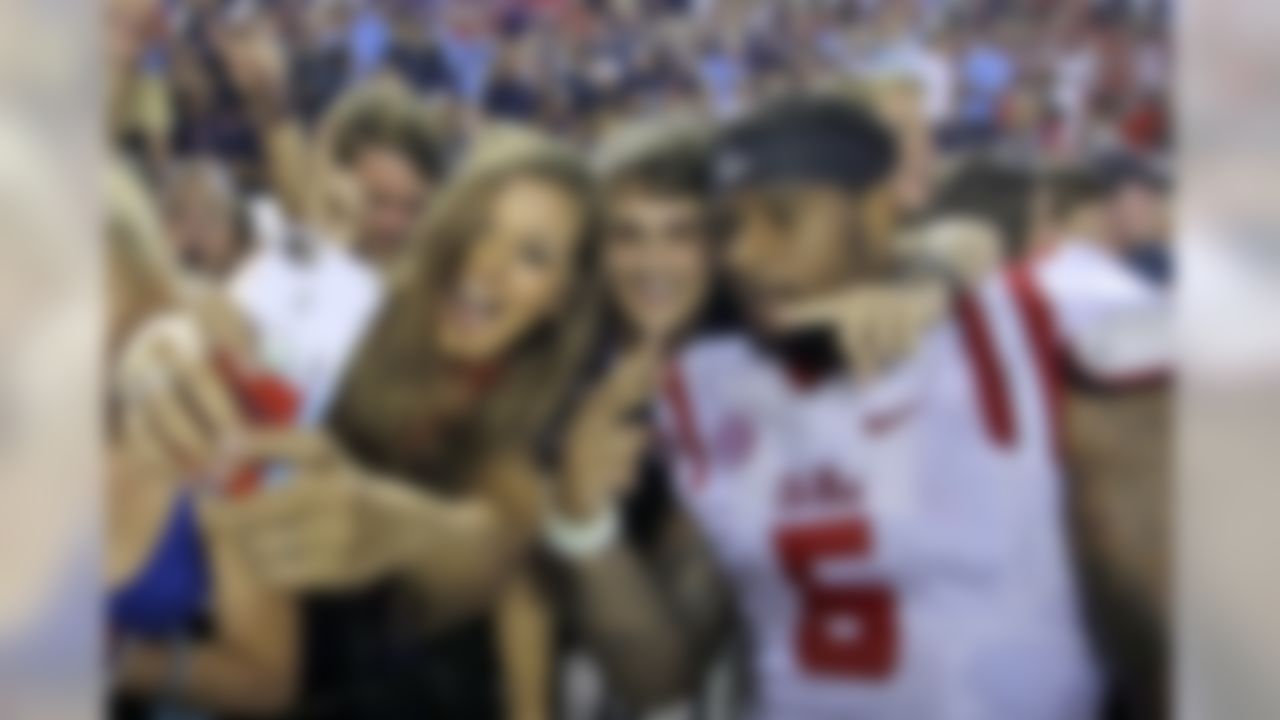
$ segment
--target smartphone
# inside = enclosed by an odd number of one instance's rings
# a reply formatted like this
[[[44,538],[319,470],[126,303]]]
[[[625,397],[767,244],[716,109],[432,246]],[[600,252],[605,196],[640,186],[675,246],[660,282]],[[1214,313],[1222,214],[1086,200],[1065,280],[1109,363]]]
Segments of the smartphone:
[[[215,363],[219,371],[231,384],[243,411],[253,423],[267,427],[286,427],[298,423],[303,404],[301,393],[289,382],[280,376],[267,372],[248,373],[244,371],[225,353],[216,353]],[[251,494],[267,483],[271,476],[281,477],[286,469],[255,463],[234,470],[223,482],[222,490],[231,497],[241,497]]]

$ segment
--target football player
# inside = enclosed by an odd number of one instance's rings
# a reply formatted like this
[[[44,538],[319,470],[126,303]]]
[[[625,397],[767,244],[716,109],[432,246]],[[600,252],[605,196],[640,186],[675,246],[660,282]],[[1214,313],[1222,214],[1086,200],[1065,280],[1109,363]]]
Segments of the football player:
[[[1091,570],[1085,596],[1130,619],[1132,659],[1142,670],[1142,718],[1161,713],[1159,646],[1165,577],[1165,389],[1156,382],[1084,395],[1066,382],[1068,365],[1103,375],[1134,376],[1136,362],[1163,365],[1156,341],[1133,350],[1124,343],[1152,312],[1139,294],[1055,280],[1071,274],[1029,263],[954,296],[933,276],[915,277],[894,247],[895,211],[891,186],[896,152],[891,136],[870,114],[843,101],[807,96],[769,105],[728,129],[716,150],[716,173],[732,223],[724,258],[749,320],[743,333],[693,343],[669,366],[656,414],[669,452],[681,509],[665,537],[668,567],[649,574],[620,537],[614,498],[599,489],[610,468],[567,471],[547,525],[547,541],[567,566],[588,633],[617,690],[645,707],[677,697],[697,680],[710,653],[735,626],[746,635],[753,686],[753,718],[1066,719],[1098,717],[1102,693],[1075,567],[1077,556]],[[888,365],[869,347],[900,347],[902,332],[916,339],[910,351]],[[634,394],[618,392],[618,432],[634,419]],[[916,320],[885,324],[888,315]]]

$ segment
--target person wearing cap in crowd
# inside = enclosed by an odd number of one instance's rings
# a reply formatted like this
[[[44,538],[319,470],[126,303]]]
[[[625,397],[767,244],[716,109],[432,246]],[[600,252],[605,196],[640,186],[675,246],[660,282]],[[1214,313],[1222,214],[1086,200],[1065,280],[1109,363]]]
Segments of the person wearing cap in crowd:
[[[672,534],[667,572],[648,574],[620,533],[609,468],[562,473],[563,490],[546,523],[545,541],[567,570],[594,651],[616,689],[638,705],[652,708],[684,694],[700,677],[711,651],[735,626],[747,636],[756,718],[1093,718],[1100,709],[1103,677],[1093,658],[1072,560],[1074,540],[1092,571],[1087,597],[1130,621],[1134,665],[1108,667],[1131,684],[1134,717],[1159,717],[1163,710],[1160,662],[1166,557],[1162,533],[1166,397],[1162,387],[1089,398],[1091,420],[1127,441],[1105,453],[1081,453],[1059,431],[1081,405],[1056,371],[1088,326],[1060,335],[1055,322],[1064,317],[1106,318],[1128,309],[1115,296],[1062,295],[1025,265],[951,298],[937,276],[915,274],[896,249],[892,178],[897,155],[891,135],[871,114],[845,101],[799,96],[764,107],[726,130],[716,149],[717,182],[732,221],[724,259],[748,319],[742,333],[694,342],[666,369],[657,416],[685,532]],[[868,335],[864,328],[891,316],[900,320]],[[905,345],[886,342],[894,333],[911,338]]]

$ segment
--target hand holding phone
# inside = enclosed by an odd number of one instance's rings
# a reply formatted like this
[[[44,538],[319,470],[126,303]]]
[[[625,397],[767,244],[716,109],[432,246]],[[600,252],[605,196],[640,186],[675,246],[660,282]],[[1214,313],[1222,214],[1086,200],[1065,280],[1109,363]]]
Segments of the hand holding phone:
[[[217,354],[216,361],[222,375],[234,388],[242,409],[255,426],[274,428],[288,427],[298,422],[302,404],[300,393],[289,383],[280,376],[265,372],[249,373],[242,370],[228,354]],[[221,485],[224,492],[233,497],[240,497],[254,492],[263,485],[270,468],[254,463],[235,467]]]
[[[119,366],[120,384],[123,391],[126,451],[155,467],[159,464],[166,476],[189,483],[212,484],[235,496],[250,492],[262,482],[263,467],[227,467],[233,446],[249,433],[260,427],[287,427],[298,420],[302,396],[286,379],[261,369],[250,369],[226,349],[214,347],[191,314],[175,312],[161,315],[144,325],[125,349]]]

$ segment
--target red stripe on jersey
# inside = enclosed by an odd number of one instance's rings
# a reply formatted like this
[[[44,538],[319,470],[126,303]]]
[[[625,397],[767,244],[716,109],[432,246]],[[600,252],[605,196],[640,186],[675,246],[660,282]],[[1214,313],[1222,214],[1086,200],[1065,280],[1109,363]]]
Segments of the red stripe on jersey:
[[[1033,263],[1025,262],[1014,266],[1008,272],[1007,279],[1025,334],[1029,338],[1044,401],[1047,405],[1050,433],[1060,456],[1063,446],[1063,426],[1065,371],[1063,355],[1060,351],[1056,324],[1048,300],[1040,289],[1033,274]]]
[[[692,470],[692,483],[695,489],[700,489],[705,482],[706,470],[706,454],[698,434],[691,401],[678,361],[667,364],[663,385],[663,392],[667,403],[673,415],[674,425],[678,447],[687,458]]]
[[[985,424],[991,438],[999,445],[1011,446],[1015,439],[1014,415],[1003,373],[987,323],[977,302],[971,293],[965,293],[958,299],[956,308],[974,380],[978,390]]]

